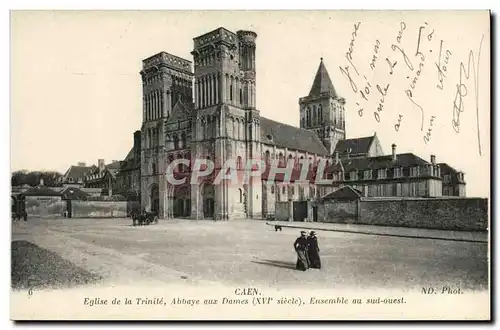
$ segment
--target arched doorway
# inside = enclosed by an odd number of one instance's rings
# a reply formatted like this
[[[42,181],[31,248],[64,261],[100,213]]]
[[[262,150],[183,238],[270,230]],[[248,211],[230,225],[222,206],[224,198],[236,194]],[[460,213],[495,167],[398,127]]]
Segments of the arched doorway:
[[[155,184],[151,186],[150,192],[151,212],[158,214],[159,214],[159,186],[156,184]]]
[[[173,201],[173,217],[189,217],[191,213],[191,203],[189,186],[182,186],[174,188]]]
[[[203,214],[204,218],[213,218],[214,216],[214,209],[215,205],[214,198],[215,196],[214,191],[214,187],[212,183],[206,183],[207,184],[204,184],[202,190],[203,210]]]

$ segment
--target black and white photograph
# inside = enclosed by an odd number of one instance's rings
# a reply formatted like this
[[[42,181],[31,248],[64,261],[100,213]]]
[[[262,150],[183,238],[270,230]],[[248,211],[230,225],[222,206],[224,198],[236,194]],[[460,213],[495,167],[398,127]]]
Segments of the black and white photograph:
[[[491,257],[490,244],[491,144],[490,11],[474,11],[212,10],[11,10],[10,15],[10,237],[10,320],[358,320],[491,320]]]

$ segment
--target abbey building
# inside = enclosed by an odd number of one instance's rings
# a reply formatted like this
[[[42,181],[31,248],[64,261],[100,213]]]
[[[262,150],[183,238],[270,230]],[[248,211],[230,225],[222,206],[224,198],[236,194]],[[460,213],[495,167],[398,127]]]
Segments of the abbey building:
[[[256,33],[249,31],[230,32],[223,27],[193,39],[193,62],[162,51],[144,60],[141,73],[143,88],[143,117],[140,144],[140,187],[141,205],[147,210],[158,212],[162,218],[183,217],[197,219],[213,218],[217,219],[260,218],[274,214],[276,203],[282,201],[314,201],[340,187],[349,185],[366,196],[419,196],[424,197],[441,196],[443,189],[441,167],[433,157],[430,163],[410,153],[397,154],[395,144],[390,155],[384,155],[377,135],[346,140],[345,101],[335,90],[322,59],[308,95],[299,99],[300,128],[277,122],[263,117],[256,104],[257,83],[256,60]],[[326,176],[334,180],[332,184],[324,185],[314,182],[269,183],[265,174],[253,178],[248,182],[223,182],[214,185],[213,177],[207,177],[197,184],[172,185],[166,178],[168,165],[174,160],[179,159],[209,159],[214,161],[217,170],[227,160],[236,158],[237,170],[242,172],[248,159],[263,159],[267,162],[308,159],[315,164],[321,160],[328,160]],[[447,165],[446,169],[453,179],[460,194],[465,194],[464,175]],[[180,171],[189,172],[190,167],[182,167]]]

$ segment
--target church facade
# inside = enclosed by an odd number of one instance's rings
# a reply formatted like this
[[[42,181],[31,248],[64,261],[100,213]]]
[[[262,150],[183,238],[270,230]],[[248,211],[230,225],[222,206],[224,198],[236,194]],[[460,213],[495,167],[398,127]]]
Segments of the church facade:
[[[143,117],[140,146],[140,168],[141,206],[147,210],[159,213],[162,218],[183,217],[197,219],[215,219],[260,218],[274,214],[276,202],[316,200],[333,189],[349,183],[351,172],[372,170],[382,174],[378,165],[398,168],[398,183],[405,172],[397,161],[403,157],[383,156],[382,148],[376,136],[346,140],[345,100],[337,94],[322,59],[308,95],[299,99],[300,127],[291,126],[263,117],[256,105],[256,33],[249,31],[231,32],[223,27],[194,38],[193,62],[164,52],[159,53],[144,60],[141,72],[143,91]],[[266,173],[246,181],[224,180],[214,184],[214,175],[205,177],[195,184],[172,185],[167,178],[168,165],[179,159],[187,159],[193,164],[196,159],[213,160],[216,174],[228,160],[234,160],[239,174],[245,174],[247,160],[262,159],[267,165],[275,162],[282,164],[292,159],[297,168],[300,159],[307,159],[314,164],[326,160],[326,177],[335,178],[334,183],[323,186],[312,181],[298,182],[268,181]],[[441,194],[439,167],[435,162],[430,163],[414,155],[404,157],[405,166],[410,168],[414,166],[425,168],[425,176],[412,178],[422,190],[422,196],[436,196]],[[365,174],[368,181],[360,183],[357,176],[351,181],[361,186],[377,179],[377,174],[371,175]],[[193,166],[181,166],[175,169],[188,175]],[[383,180],[391,180],[386,172]],[[353,163],[369,168],[358,168]]]

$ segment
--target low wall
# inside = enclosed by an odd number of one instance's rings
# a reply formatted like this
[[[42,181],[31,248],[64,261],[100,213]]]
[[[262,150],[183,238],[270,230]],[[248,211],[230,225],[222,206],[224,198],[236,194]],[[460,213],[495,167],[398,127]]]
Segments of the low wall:
[[[66,202],[62,200],[60,196],[26,196],[25,201],[25,209],[29,218],[31,216],[36,217],[63,217],[67,207]]]
[[[482,231],[487,229],[488,225],[488,204],[487,199],[477,198],[450,198],[446,199],[409,199],[361,200],[360,207],[359,218],[357,222],[362,224],[396,226],[434,229],[476,231]]]
[[[357,201],[339,201],[327,200],[318,205],[318,221],[322,222],[339,223],[355,223],[356,221],[358,210]]]
[[[325,200],[318,205],[318,221],[334,223],[355,223],[359,224],[404,227],[450,230],[475,231],[485,231],[488,227],[488,200],[481,198],[467,198],[450,198],[362,198],[358,201],[343,201]]]
[[[97,217],[95,218],[114,217],[127,217],[128,206],[126,201],[87,201],[71,200],[71,210],[72,218],[90,218]]]
[[[275,219],[279,221],[288,221],[289,219],[289,202],[276,202],[275,209]]]

